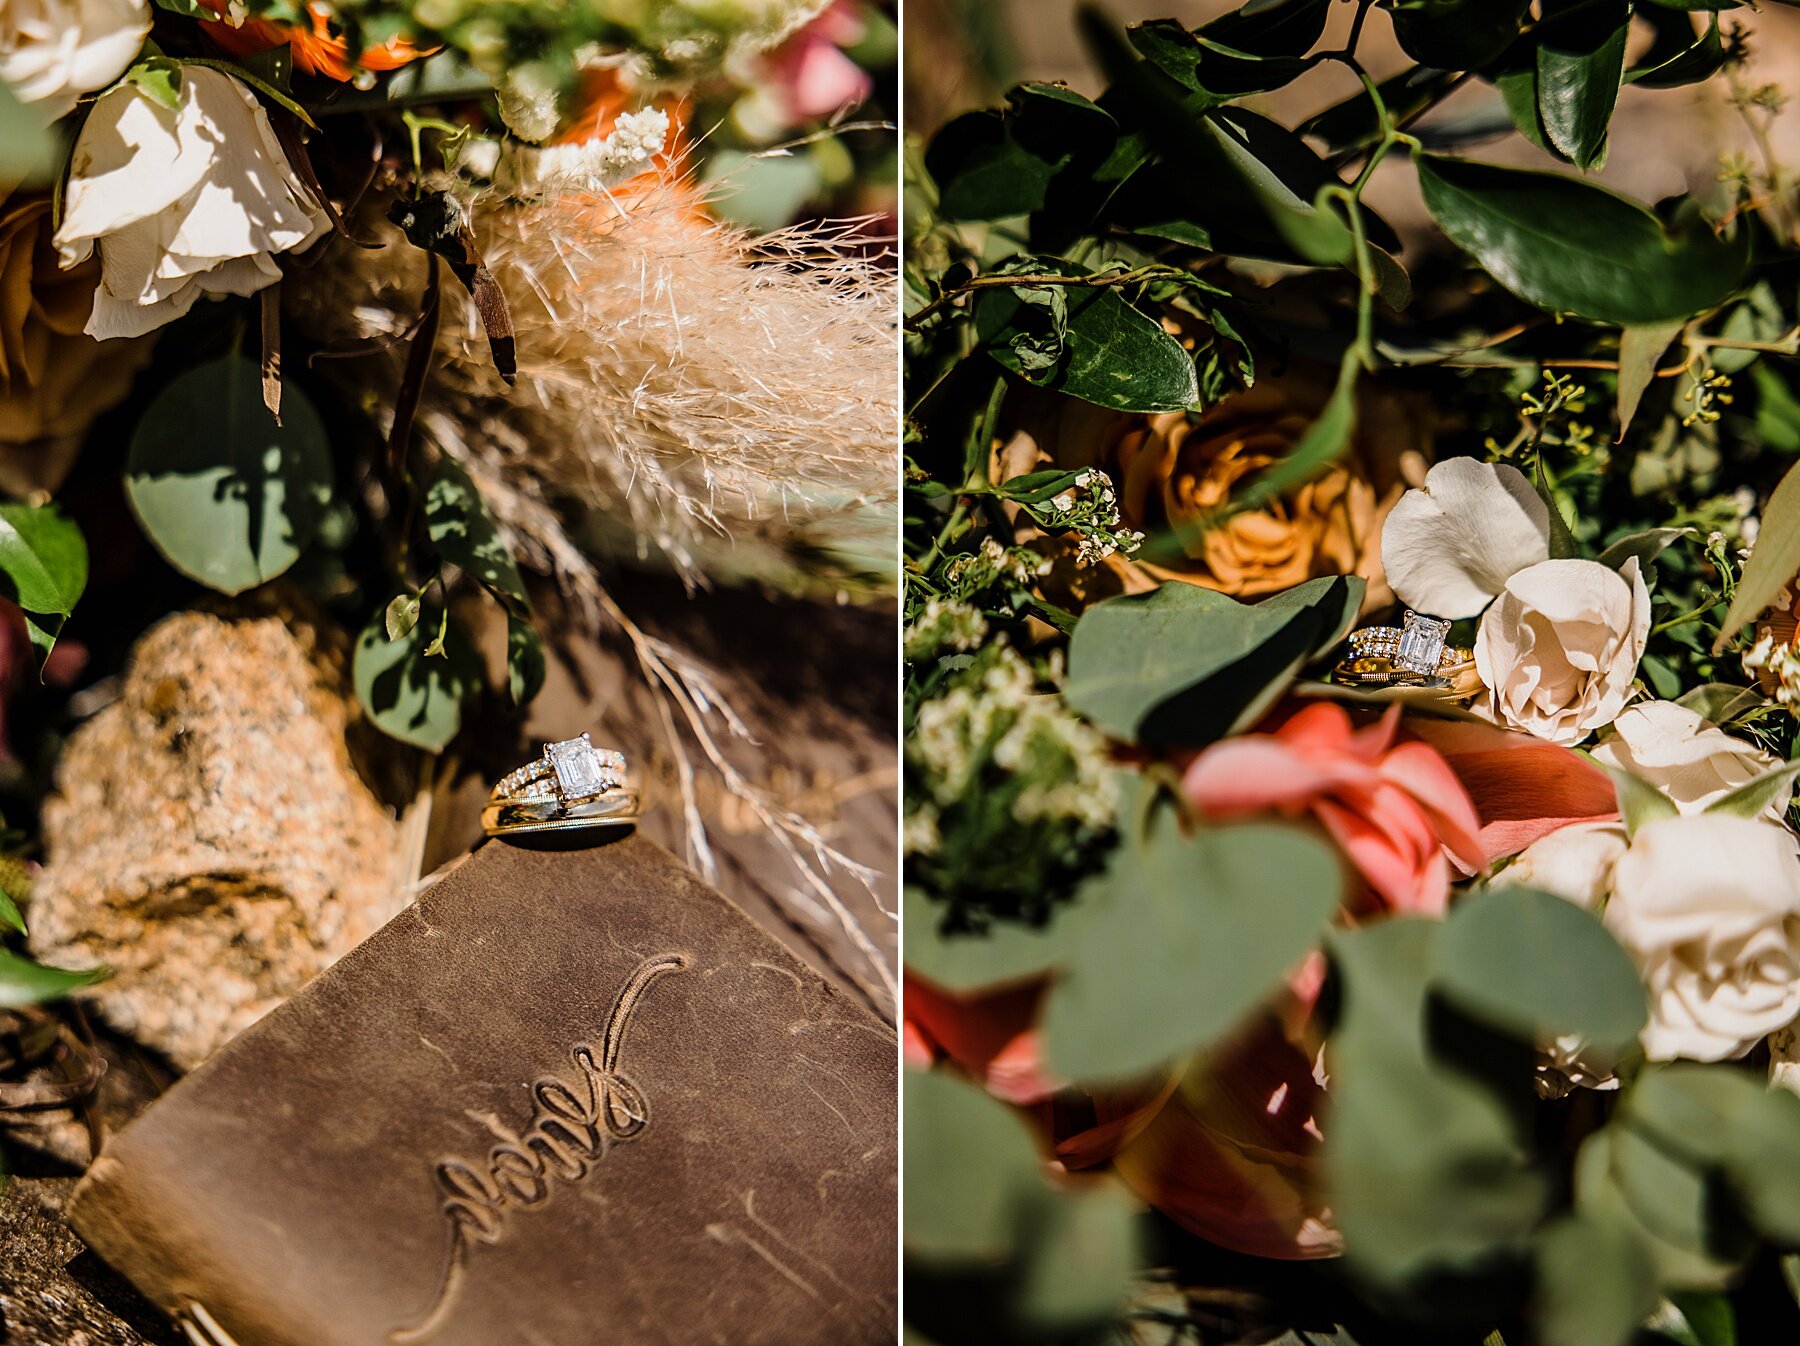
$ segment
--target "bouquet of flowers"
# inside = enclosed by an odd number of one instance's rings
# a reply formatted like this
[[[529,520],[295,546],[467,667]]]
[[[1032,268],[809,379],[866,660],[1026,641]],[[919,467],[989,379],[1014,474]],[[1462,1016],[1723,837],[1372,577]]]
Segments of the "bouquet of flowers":
[[[913,145],[908,163],[905,778],[908,1319],[922,1340],[1451,1341],[1572,1346],[1791,1339],[1800,1328],[1800,839],[1796,827],[1800,502],[1795,180],[1770,149],[1782,91],[1753,79],[1758,33],[1734,4],[1257,0],[1200,27],[1080,16],[1105,92],[1028,82]],[[1680,87],[1740,118],[1758,159],[1728,154],[1689,194],[1647,205],[1594,184],[1622,98],[1640,110]],[[1329,70],[1353,91],[1291,126],[1250,105]],[[1381,184],[1415,219],[1394,226],[1369,204]]]

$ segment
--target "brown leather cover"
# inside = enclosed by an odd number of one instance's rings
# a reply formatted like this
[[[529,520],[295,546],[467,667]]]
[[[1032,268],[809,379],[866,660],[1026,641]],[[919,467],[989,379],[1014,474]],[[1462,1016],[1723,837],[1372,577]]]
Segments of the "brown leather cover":
[[[890,1028],[836,990],[650,841],[633,836],[585,850],[489,844],[293,999],[233,1041],[110,1141],[75,1194],[70,1219],[92,1248],[171,1312],[211,1318],[242,1346],[596,1346],[600,1343],[853,1344],[895,1340],[897,1264],[896,1040]]]

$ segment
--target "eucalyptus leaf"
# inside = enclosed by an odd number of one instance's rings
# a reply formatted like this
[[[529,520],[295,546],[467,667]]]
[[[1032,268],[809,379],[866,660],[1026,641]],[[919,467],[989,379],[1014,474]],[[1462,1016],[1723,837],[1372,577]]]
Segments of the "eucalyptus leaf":
[[[1675,319],[1664,323],[1628,326],[1622,329],[1619,353],[1619,373],[1616,399],[1619,422],[1619,439],[1623,439],[1643,394],[1653,379],[1658,359],[1685,325],[1685,320]]]
[[[509,612],[507,622],[507,660],[509,693],[515,706],[523,706],[534,700],[542,688],[546,675],[546,661],[541,638],[529,619]]]
[[[953,995],[1033,979],[1061,964],[1069,954],[1068,922],[1059,920],[1042,929],[1015,922],[996,922],[989,930],[978,933],[946,933],[943,929],[944,909],[920,886],[909,882],[902,896],[906,963],[909,975],[918,975]]]
[[[1083,887],[1070,914],[1066,964],[1044,1007],[1043,1032],[1047,1063],[1059,1075],[1085,1082],[1121,1081],[1141,1075],[1184,1053],[1203,1048],[1238,1025],[1281,984],[1281,978],[1316,945],[1339,900],[1343,879],[1334,851],[1312,834],[1284,824],[1258,823],[1205,828],[1186,834],[1173,808],[1153,808],[1143,828],[1127,828],[1106,870]]]
[[[1318,578],[1250,605],[1197,586],[1170,582],[1146,594],[1117,597],[1089,607],[1077,624],[1070,643],[1066,702],[1114,738],[1150,745],[1203,745],[1259,717],[1307,662],[1342,639],[1359,608],[1365,584],[1357,577]]]
[[[1398,1293],[1411,1293],[1440,1276],[1464,1272],[1522,1252],[1541,1215],[1548,1190],[1500,1101],[1469,1078],[1438,1065],[1427,1043],[1427,999],[1440,923],[1416,918],[1391,918],[1353,931],[1333,931],[1327,943],[1341,999],[1339,1023],[1325,1051],[1333,1101],[1323,1152],[1324,1173],[1335,1218],[1345,1237],[1346,1257],[1371,1283]]]
[[[37,506],[10,502],[0,504],[0,596],[10,599],[23,611],[37,667],[40,672],[64,623],[85,590],[88,574],[88,550],[80,529],[53,504]]]
[[[1614,1124],[1590,1135],[1580,1148],[1575,1165],[1575,1208],[1579,1214],[1629,1231],[1651,1255],[1659,1283],[1704,1287],[1726,1284],[1755,1245],[1751,1230],[1726,1199],[1722,1182],[1639,1132],[1638,1128]]]
[[[5,80],[0,80],[0,180],[28,185],[45,183],[55,175],[58,161],[58,140],[37,105],[21,102]]]
[[[1636,1327],[1658,1306],[1655,1266],[1647,1248],[1625,1227],[1586,1215],[1564,1216],[1542,1231],[1534,1243],[1536,1320],[1540,1323],[1544,1346],[1627,1346]]]
[[[509,606],[509,611],[524,614],[530,607],[513,554],[466,469],[447,455],[440,460],[425,499],[426,526],[430,538],[440,557],[476,579]]]
[[[1641,778],[1627,771],[1609,766],[1602,766],[1615,785],[1621,816],[1629,835],[1634,836],[1644,825],[1678,816],[1679,810],[1671,798]]]
[[[908,1256],[931,1260],[1002,1259],[1013,1251],[1018,1216],[1043,1183],[1035,1147],[1022,1121],[1006,1107],[971,1086],[941,1074],[909,1071],[904,1075],[904,1239]]]
[[[73,971],[49,967],[0,947],[0,1006],[15,1008],[60,999],[75,990],[102,980],[109,974],[106,968]]]
[[[1141,1271],[1145,1251],[1134,1202],[1115,1181],[1058,1193],[1046,1192],[1028,1221],[1021,1254],[1024,1265],[1016,1301],[1018,1315],[1024,1323],[1056,1336],[1108,1323],[1115,1316]]]
[[[290,379],[285,388],[279,426],[263,403],[259,366],[242,356],[233,355],[192,368],[169,383],[144,412],[131,439],[126,466],[126,491],[134,513],[157,550],[180,572],[227,595],[244,592],[285,572],[314,538],[331,494],[333,473],[327,430],[308,397]]]
[[[1512,292],[1544,309],[1623,326],[1671,322],[1707,311],[1721,304],[1742,283],[1749,258],[1750,232],[1740,227],[1731,239],[1721,239],[1701,220],[1690,217],[1678,227],[1668,227],[1636,203],[1601,188],[1566,177],[1419,153],[1414,157],[1428,210],[1446,234]]]
[[[455,736],[461,724],[461,705],[479,684],[480,670],[472,650],[460,639],[447,640],[443,657],[427,654],[426,629],[441,623],[421,623],[399,639],[389,640],[382,620],[378,618],[361,632],[354,651],[352,673],[359,700],[375,726],[394,739],[434,752],[441,751]]]
[[[1454,907],[1435,946],[1432,987],[1465,1012],[1528,1041],[1540,1042],[1575,1035],[1610,1055],[1625,1051],[1635,1040],[1648,1015],[1642,980],[1634,963],[1594,914],[1558,896],[1510,885],[1464,899]]]
[[[1800,571],[1800,463],[1788,469],[1763,510],[1758,543],[1747,562],[1713,648],[1714,654],[1721,652],[1735,633],[1773,603],[1777,595]]]

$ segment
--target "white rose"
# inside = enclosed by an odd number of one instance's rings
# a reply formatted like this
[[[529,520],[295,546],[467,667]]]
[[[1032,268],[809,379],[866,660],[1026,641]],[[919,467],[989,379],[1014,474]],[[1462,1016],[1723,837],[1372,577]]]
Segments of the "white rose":
[[[113,89],[99,99],[76,140],[57,245],[64,265],[74,265],[99,246],[103,273],[86,331],[97,338],[140,335],[187,313],[202,294],[250,295],[281,279],[272,254],[306,246],[329,229],[329,222],[293,173],[262,106],[242,83],[216,70],[187,64],[182,70],[179,106],[173,112],[126,85]]]
[[[1613,723],[1611,734],[1591,748],[1591,755],[1603,764],[1636,775],[1663,791],[1685,812],[1700,812],[1717,799],[1782,764],[1776,757],[1717,728],[1698,713],[1670,701],[1653,701],[1637,704],[1622,712]],[[1782,788],[1764,811],[1771,821],[1782,823],[1792,794],[1791,784]]]
[[[1614,719],[1625,706],[1648,635],[1652,603],[1634,557],[1617,572],[1590,560],[1568,559],[1544,560],[1511,576],[1480,622],[1474,652],[1477,671],[1489,692],[1489,712],[1497,722],[1568,747]]]
[[[1448,459],[1429,468],[1422,487],[1407,491],[1393,508],[1383,526],[1381,543],[1383,568],[1390,587],[1408,608],[1452,619],[1475,616],[1499,593],[1514,574],[1549,558],[1549,510],[1525,476],[1513,466],[1488,464],[1467,457]]]
[[[1642,826],[1612,870],[1612,894],[1602,918],[1638,965],[1649,995],[1650,1019],[1641,1037],[1647,1057],[1654,1060],[1681,1058],[1708,1062],[1742,1056],[1766,1035],[1789,1024],[1800,1012],[1800,851],[1791,832],[1766,822],[1713,813],[1662,819]]]
[[[63,116],[74,107],[80,95],[108,86],[122,74],[139,52],[151,25],[151,10],[146,0],[0,0],[0,76],[20,101],[37,105],[51,120]]]
[[[1493,879],[1494,886],[1520,885],[1551,893],[1590,910],[1597,910],[1610,890],[1613,868],[1628,846],[1625,829],[1617,822],[1570,824],[1544,836],[1529,846]]]

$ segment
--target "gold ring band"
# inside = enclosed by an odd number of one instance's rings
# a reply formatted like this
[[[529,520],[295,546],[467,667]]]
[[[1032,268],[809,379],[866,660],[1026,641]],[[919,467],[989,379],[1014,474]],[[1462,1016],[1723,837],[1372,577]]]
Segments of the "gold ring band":
[[[484,829],[489,836],[635,825],[639,818],[640,796],[636,789],[621,787],[584,802],[565,804],[556,798],[525,801],[493,801],[483,810],[482,820]]]

